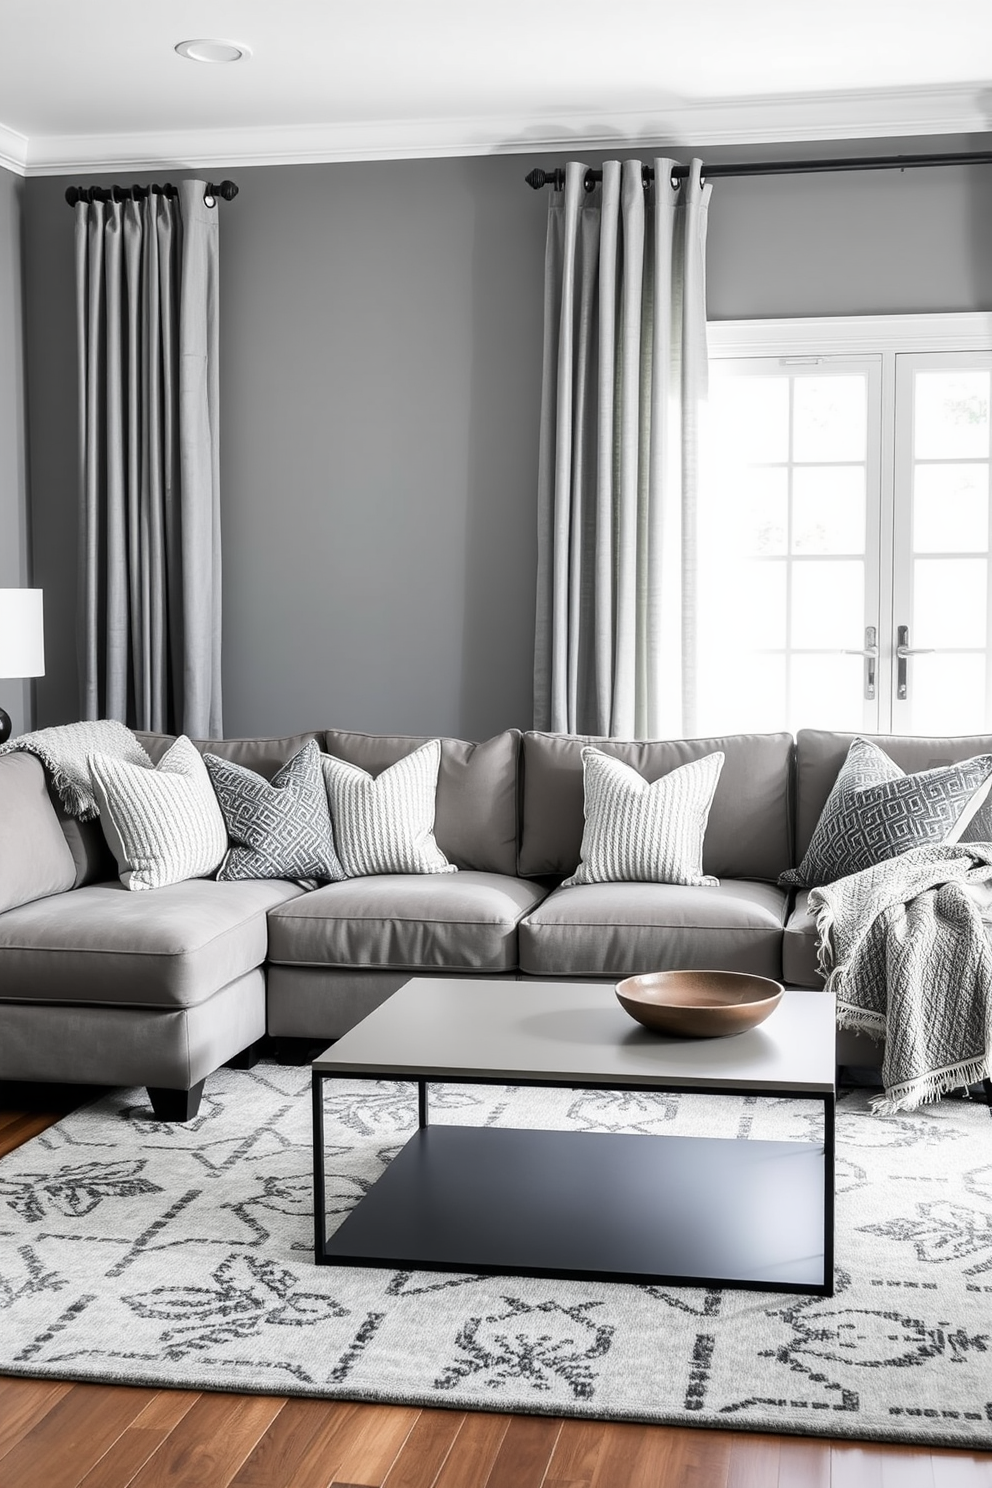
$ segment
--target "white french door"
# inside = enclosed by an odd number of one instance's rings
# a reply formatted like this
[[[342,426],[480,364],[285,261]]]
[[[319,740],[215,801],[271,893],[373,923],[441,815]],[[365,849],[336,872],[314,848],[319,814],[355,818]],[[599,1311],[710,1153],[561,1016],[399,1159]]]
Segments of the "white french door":
[[[730,367],[715,369],[710,388],[711,446],[699,523],[698,715],[699,733],[809,726],[875,731],[878,705],[877,658],[862,656],[866,635],[879,630],[879,587],[881,358],[737,358]]]
[[[893,518],[893,592],[891,634],[897,652],[890,663],[891,729],[900,733],[948,734],[985,732],[991,723],[989,678],[992,641],[990,634],[989,522],[992,355],[952,354],[896,356],[896,397],[895,500]]]
[[[782,355],[744,356],[747,345],[784,333],[738,326],[733,355],[711,355],[710,406],[703,451],[703,491],[700,499],[697,652],[697,733],[815,727],[856,731],[948,734],[992,731],[992,600],[989,505],[991,448],[992,328],[976,317],[908,317],[889,322],[811,322],[789,325]],[[984,336],[987,349],[902,351],[899,344],[948,344],[964,320],[972,342]],[[816,352],[817,333],[827,349]]]

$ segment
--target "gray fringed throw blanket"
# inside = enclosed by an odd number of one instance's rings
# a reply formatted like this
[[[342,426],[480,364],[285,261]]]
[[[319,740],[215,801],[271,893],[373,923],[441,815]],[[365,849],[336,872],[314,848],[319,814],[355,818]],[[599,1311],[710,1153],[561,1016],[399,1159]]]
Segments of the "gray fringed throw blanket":
[[[837,1024],[885,1039],[882,1073],[885,1094],[872,1104],[883,1115],[913,1109],[958,1087],[988,1078],[992,1069],[992,949],[981,910],[989,911],[992,876],[992,842],[923,846],[809,893],[809,908],[817,923],[820,965],[830,990],[837,995]]]
[[[151,759],[130,729],[116,720],[95,720],[50,727],[23,734],[0,747],[0,754],[20,750],[35,754],[45,767],[52,785],[69,816],[88,821],[98,815],[98,806],[92,790],[87,758],[92,753],[103,754],[135,764],[151,766]]]

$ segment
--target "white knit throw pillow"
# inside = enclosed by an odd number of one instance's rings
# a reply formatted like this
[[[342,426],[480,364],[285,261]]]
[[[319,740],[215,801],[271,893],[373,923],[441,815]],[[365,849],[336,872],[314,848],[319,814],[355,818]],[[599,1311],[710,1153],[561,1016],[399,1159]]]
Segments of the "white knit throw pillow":
[[[725,757],[720,751],[680,766],[650,784],[628,764],[589,745],[582,750],[585,814],[580,865],[561,887],[604,882],[631,881],[716,886],[719,880],[702,872],[703,841],[708,815]]]
[[[153,769],[101,754],[88,755],[90,776],[104,834],[118,865],[121,881],[131,890],[147,890],[215,873],[228,847],[227,828],[200,753],[186,736],[179,736]]]
[[[326,754],[321,759],[338,856],[348,877],[388,874],[447,873],[457,871],[438,847],[433,834],[436,792],[441,753],[440,740],[431,740],[374,777],[356,766]]]

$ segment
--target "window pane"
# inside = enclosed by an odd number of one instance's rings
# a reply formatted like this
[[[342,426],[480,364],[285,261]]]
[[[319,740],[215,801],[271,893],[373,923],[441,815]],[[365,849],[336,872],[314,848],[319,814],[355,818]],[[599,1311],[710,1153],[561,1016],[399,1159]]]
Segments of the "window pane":
[[[945,648],[964,647],[984,647],[986,643],[986,607],[987,565],[985,560],[967,559],[924,559],[914,560],[913,625],[910,642],[912,646]]]
[[[908,658],[908,687],[912,733],[944,735],[981,733],[986,731],[986,665],[984,655],[943,653]]]
[[[989,372],[976,370],[918,371],[915,382],[915,454],[918,459],[965,459],[989,455]]]
[[[726,450],[732,450],[735,463],[785,462],[789,455],[789,378],[785,376],[730,376],[714,377],[711,392],[711,420],[718,439]]]
[[[735,652],[784,647],[786,638],[786,561],[773,560],[769,562],[744,562],[739,565],[734,586],[734,603],[728,614],[728,622],[724,638]]]
[[[796,467],[793,478],[793,552],[815,554],[862,554],[865,547],[865,475],[863,466],[824,466],[820,467]]]
[[[792,617],[792,643],[794,647],[832,649],[859,648],[863,645],[864,625],[864,562],[842,560],[834,561],[796,560],[793,566]]]
[[[759,467],[744,472],[741,481],[739,502],[736,512],[738,524],[738,551],[753,556],[785,555],[787,543],[788,473],[785,467]]]
[[[817,376],[796,376],[794,393],[793,454],[794,460],[814,462],[863,460],[866,450],[866,378],[862,376]]]
[[[791,657],[790,676],[789,726],[793,732],[804,727],[858,732],[863,728],[864,659],[858,657],[816,653]]]
[[[786,727],[786,660],[784,654],[729,655],[725,649],[714,664],[701,669],[697,719],[701,736],[753,731],[762,732]]]
[[[988,547],[988,526],[989,470],[987,464],[931,464],[916,467],[913,520],[913,546],[917,553],[986,551]]]

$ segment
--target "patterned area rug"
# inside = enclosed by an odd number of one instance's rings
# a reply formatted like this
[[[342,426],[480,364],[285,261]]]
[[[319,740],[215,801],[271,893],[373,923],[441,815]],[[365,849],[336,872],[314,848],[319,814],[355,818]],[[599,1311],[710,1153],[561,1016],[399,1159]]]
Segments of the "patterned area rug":
[[[295,1394],[992,1448],[992,1119],[984,1106],[954,1099],[899,1118],[874,1116],[860,1092],[843,1097],[838,1112],[838,1291],[831,1297],[313,1266],[312,1260],[309,1070],[262,1063],[251,1072],[219,1071],[209,1082],[199,1117],[187,1126],[157,1124],[136,1092],[118,1094],[77,1112],[0,1162],[0,1372],[44,1377]],[[493,1087],[434,1087],[432,1121],[815,1141],[819,1109],[810,1103],[752,1098],[524,1091]],[[416,1104],[413,1086],[340,1083],[326,1086],[329,1209],[341,1220],[413,1129]]]

